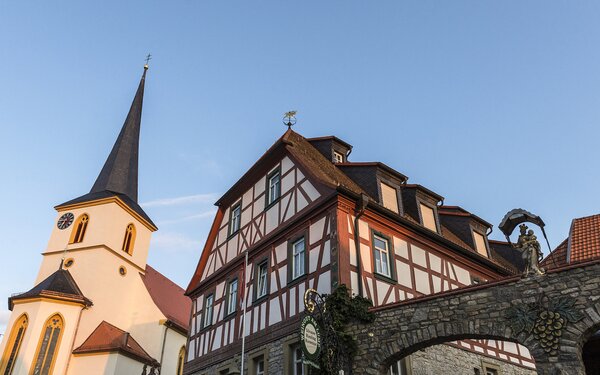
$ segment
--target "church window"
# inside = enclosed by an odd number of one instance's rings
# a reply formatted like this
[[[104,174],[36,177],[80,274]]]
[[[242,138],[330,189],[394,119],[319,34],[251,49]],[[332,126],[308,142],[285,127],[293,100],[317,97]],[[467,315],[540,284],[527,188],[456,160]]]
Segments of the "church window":
[[[28,325],[28,318],[25,313],[18,318],[14,324],[7,342],[4,355],[0,367],[0,373],[3,375],[10,375],[14,367],[25,332]]]
[[[126,229],[122,247],[122,250],[126,252],[131,255],[133,253],[133,249],[135,238],[136,232],[135,227],[133,224],[129,224]]]
[[[205,303],[204,320],[203,328],[212,325],[213,318],[214,296],[215,295],[211,294],[206,297]]]
[[[389,240],[381,235],[379,234],[373,233],[373,250],[375,269],[375,273],[386,277],[391,278],[391,261],[390,257],[391,253],[389,247]]]
[[[56,314],[47,320],[42,332],[36,353],[36,358],[31,375],[48,375],[52,373],[52,369],[56,359],[56,354],[62,334],[64,324],[62,317],[58,314]]]
[[[184,345],[180,350],[178,357],[177,364],[177,370],[176,375],[183,375],[183,370],[185,358],[185,352],[186,350]]]
[[[226,310],[226,315],[229,315],[235,312],[237,308],[238,286],[238,282],[237,278],[232,280],[231,280],[228,285],[226,301],[227,301]]]
[[[74,259],[72,258],[68,258],[68,259],[64,261],[64,267],[66,268],[70,268],[74,263]]]
[[[233,206],[232,206],[230,214],[229,231],[229,235],[232,235],[238,232],[240,228],[241,218],[241,202],[240,202]]]
[[[271,205],[278,200],[281,194],[280,171],[278,168],[268,175],[267,180],[267,198],[266,202],[267,206]]]
[[[89,216],[86,214],[82,214],[77,220],[72,230],[70,241],[69,244],[80,243],[83,241],[89,220]]]

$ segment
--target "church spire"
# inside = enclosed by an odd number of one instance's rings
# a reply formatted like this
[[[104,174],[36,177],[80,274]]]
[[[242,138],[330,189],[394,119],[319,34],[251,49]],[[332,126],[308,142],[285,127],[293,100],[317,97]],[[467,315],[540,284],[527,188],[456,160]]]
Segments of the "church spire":
[[[104,165],[91,190],[90,193],[97,193],[105,191],[109,191],[126,195],[133,201],[137,203],[138,193],[138,162],[139,140],[145,79],[148,65],[145,65],[143,74],[140,81],[138,88],[123,126],[115,143]]]

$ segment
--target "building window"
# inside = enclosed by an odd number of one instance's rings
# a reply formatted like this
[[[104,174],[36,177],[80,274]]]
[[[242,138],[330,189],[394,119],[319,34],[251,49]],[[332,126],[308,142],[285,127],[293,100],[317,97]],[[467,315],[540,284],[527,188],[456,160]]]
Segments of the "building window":
[[[258,264],[256,271],[256,299],[266,296],[268,292],[268,264],[267,260],[266,260]]]
[[[213,314],[214,296],[215,295],[211,294],[206,297],[205,301],[204,310],[204,315],[203,328],[211,325],[213,320]]]
[[[373,249],[375,264],[375,273],[386,277],[391,278],[391,262],[389,244],[389,240],[382,236],[377,234],[373,234]]]
[[[435,216],[434,208],[422,203],[419,204],[421,216],[422,225],[427,228],[433,231],[438,232],[437,223]]]
[[[270,173],[267,178],[267,198],[266,202],[267,206],[272,204],[280,198],[281,192],[280,171],[281,170],[277,169]]]
[[[178,357],[177,364],[177,370],[176,375],[183,375],[183,370],[185,358],[185,354],[186,350],[184,345],[180,350]]]
[[[129,224],[126,229],[123,242],[122,249],[122,250],[130,255],[132,255],[136,232],[135,226],[133,224]]]
[[[28,325],[28,319],[27,315],[23,314],[16,320],[10,333],[0,367],[0,373],[3,375],[10,375],[14,367],[25,332]]]
[[[229,235],[232,235],[238,232],[240,228],[241,220],[241,202],[237,204],[233,206],[232,206],[230,214],[229,231]]]
[[[398,201],[397,192],[396,188],[382,182],[380,185],[382,203],[384,207],[396,213],[399,213],[399,208]]]
[[[474,231],[473,230],[473,235],[475,246],[476,251],[480,254],[486,257],[488,257],[488,251],[486,241],[484,235],[478,232]]]
[[[252,375],[264,375],[266,374],[265,365],[265,361],[263,356],[262,356],[255,358],[253,361],[253,370]]]
[[[485,371],[486,375],[498,375],[498,371],[497,370],[492,368],[486,367]]]
[[[55,355],[61,339],[64,324],[61,316],[57,314],[46,321],[36,352],[35,361],[31,375],[47,375],[51,374],[55,360]]]
[[[344,156],[343,154],[336,151],[333,151],[333,159],[334,163],[343,163],[344,161]]]
[[[234,279],[228,283],[227,296],[226,300],[227,302],[226,308],[225,312],[227,316],[235,312],[237,308],[238,283],[238,279]]]
[[[406,358],[403,358],[395,363],[391,366],[389,372],[388,370],[388,375],[407,375],[409,374],[408,369],[407,362]]]
[[[83,241],[86,230],[88,224],[89,218],[87,214],[82,214],[77,220],[75,225],[72,230],[71,237],[69,242],[70,244],[79,243]]]
[[[305,244],[306,242],[304,237],[301,237],[290,244],[291,250],[291,280],[294,280],[301,276],[305,274],[306,270],[306,251]]]
[[[292,349],[292,374],[295,375],[304,375],[305,373],[305,369],[303,364],[302,359],[303,354],[300,345],[295,345]]]

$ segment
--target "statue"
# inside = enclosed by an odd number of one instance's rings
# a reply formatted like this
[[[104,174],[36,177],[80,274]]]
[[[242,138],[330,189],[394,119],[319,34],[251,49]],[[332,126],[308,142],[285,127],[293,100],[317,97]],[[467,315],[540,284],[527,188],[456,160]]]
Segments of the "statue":
[[[519,226],[520,230],[520,234],[517,243],[514,247],[522,252],[522,256],[525,261],[525,270],[524,275],[529,276],[530,274],[539,275],[543,275],[546,271],[538,266],[543,257],[540,244],[537,238],[534,234],[533,230],[529,229],[524,223]]]

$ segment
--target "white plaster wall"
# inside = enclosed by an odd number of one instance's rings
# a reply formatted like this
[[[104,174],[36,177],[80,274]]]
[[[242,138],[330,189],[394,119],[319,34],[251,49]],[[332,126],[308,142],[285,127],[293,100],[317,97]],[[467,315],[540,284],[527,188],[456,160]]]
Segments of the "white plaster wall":
[[[81,355],[73,356],[69,368],[68,375],[81,375],[85,374],[94,375],[111,375],[116,373],[117,369],[117,364],[118,354],[114,353],[99,353],[101,354],[85,355]],[[132,375],[141,374],[141,370],[137,373],[132,373]]]

